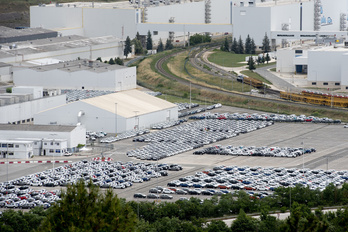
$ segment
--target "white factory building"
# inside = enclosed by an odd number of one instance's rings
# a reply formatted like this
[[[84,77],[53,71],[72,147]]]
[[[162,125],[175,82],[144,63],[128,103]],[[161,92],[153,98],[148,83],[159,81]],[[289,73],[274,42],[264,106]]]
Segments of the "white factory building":
[[[307,74],[307,86],[312,87],[335,89],[340,89],[346,91],[348,90],[348,46],[337,45],[325,46],[307,45],[305,46],[297,46],[289,48],[279,49],[277,52],[277,64],[276,71],[282,73],[286,73]]]
[[[75,152],[79,144],[86,144],[86,129],[82,126],[43,125],[20,125],[0,124],[0,159],[5,158],[16,158],[27,159],[33,156],[63,156],[67,151],[71,152]]]
[[[96,90],[119,91],[137,88],[136,87],[136,67],[129,67],[117,65],[111,65],[96,61],[89,60],[83,59],[85,60],[77,60],[62,62],[54,64],[29,67],[19,67],[13,68],[13,81],[16,86],[42,86],[46,89],[77,89]]]
[[[16,87],[12,88],[12,93],[0,94],[0,123],[15,124],[32,123],[35,114],[44,110],[66,104],[66,95],[61,95],[56,91],[45,90],[45,92],[42,87],[32,86],[27,87]]]
[[[75,125],[78,123],[85,126],[88,131],[103,131],[109,133],[121,133],[126,131],[149,128],[154,124],[178,119],[178,109],[176,105],[137,90],[129,90],[82,100],[70,103],[66,105],[50,109],[39,113],[34,116],[34,123],[48,125],[52,124],[61,125]]]
[[[210,32],[231,33],[238,39],[240,35],[244,41],[248,34],[255,40],[256,45],[261,45],[265,34],[271,39],[272,45],[290,42],[294,40],[309,39],[315,39],[317,34],[320,36],[347,37],[347,25],[348,2],[344,0],[316,0],[233,0],[163,1],[139,0],[137,4],[132,4],[128,1],[122,2],[105,3],[83,2],[34,6],[30,7],[30,27],[42,27],[47,29],[56,30],[64,35],[78,35],[90,37],[113,35],[124,41],[127,36],[133,39],[138,31],[142,35],[146,35],[149,30],[155,40],[168,38],[169,34],[174,37],[196,33]]]

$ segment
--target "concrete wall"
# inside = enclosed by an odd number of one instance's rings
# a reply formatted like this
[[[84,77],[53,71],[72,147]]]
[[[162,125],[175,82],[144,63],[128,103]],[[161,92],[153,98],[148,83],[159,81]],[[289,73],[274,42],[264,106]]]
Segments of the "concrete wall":
[[[341,62],[343,51],[339,52],[340,51],[308,51],[308,81],[315,82],[323,81],[324,82],[330,81],[333,82],[341,82]]]
[[[267,7],[234,7],[232,16],[233,20],[233,36],[238,40],[240,35],[244,42],[248,34],[253,38],[257,46],[261,45],[266,32],[270,40],[271,22],[271,8]]]
[[[7,82],[11,80],[12,80],[12,65],[7,66],[1,67],[0,68],[0,81],[3,82]]]
[[[33,118],[36,113],[46,110],[50,108],[55,107],[66,104],[66,95],[59,95],[57,96],[47,97],[20,103],[0,106],[0,123],[6,123],[11,122],[9,123],[20,121],[21,124],[24,119],[26,123],[28,119]]]
[[[66,29],[83,28],[83,8],[65,7],[58,7],[46,6],[48,7],[30,6],[30,27],[41,27],[47,29],[51,29],[68,28]]]
[[[343,55],[342,53],[341,60],[341,84],[343,89],[346,90],[346,88],[348,85],[348,53],[344,53]]]
[[[36,86],[40,85],[45,88],[68,89],[83,89],[81,88],[92,90],[106,90],[115,91],[126,90],[136,88],[136,67],[125,67],[122,69],[112,70],[100,73],[86,70],[71,72],[57,70],[43,71],[45,72],[24,68],[20,68],[14,69],[14,84],[18,86]]]
[[[83,8],[83,24],[84,36],[92,37],[105,36],[112,35],[125,40],[128,35],[130,38],[134,38],[136,34],[136,15],[134,9],[113,9],[91,8]]]

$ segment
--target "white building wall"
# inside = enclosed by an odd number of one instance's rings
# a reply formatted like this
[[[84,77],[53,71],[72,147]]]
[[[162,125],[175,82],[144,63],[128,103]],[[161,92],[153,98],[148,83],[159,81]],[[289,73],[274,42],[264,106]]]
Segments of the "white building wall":
[[[7,66],[1,67],[0,68],[0,81],[3,82],[7,82],[11,80],[12,80],[12,65]]]
[[[295,67],[293,61],[293,60],[295,56],[295,52],[294,50],[284,49],[278,49],[276,53],[277,58],[276,67],[276,71],[279,72],[293,72],[295,71]]]
[[[47,125],[51,124],[64,125],[75,125],[79,122],[77,116],[79,112],[83,110],[84,114],[81,118],[81,124],[86,127],[86,130],[91,131],[103,131],[109,133],[115,133],[116,128],[115,124],[117,120],[117,128],[118,133],[126,131],[126,125],[124,117],[118,116],[116,120],[116,118],[114,113],[106,111],[83,102],[78,101],[76,102],[70,103],[64,106],[56,108],[39,113],[34,116],[34,124],[42,124]]]
[[[313,82],[341,82],[341,66],[342,52],[331,51],[327,51],[308,51],[308,81]]]
[[[13,76],[14,84],[18,86],[36,86],[40,85],[45,88],[66,89],[83,89],[81,88],[92,90],[105,90],[116,91],[136,88],[136,67],[123,67],[125,68],[101,72],[100,73],[86,70],[71,72],[63,71],[58,69],[47,71],[38,71],[26,68],[15,68]]]
[[[65,28],[70,29],[83,28],[83,8],[67,7],[62,7],[48,6],[44,7],[34,6],[30,6],[30,27],[41,27],[47,29],[56,29]]]
[[[271,7],[233,7],[233,12],[232,16],[233,20],[233,36],[238,40],[240,36],[244,42],[248,34],[254,39],[256,45],[262,45],[262,42],[266,33],[270,40],[271,22]]]
[[[33,118],[35,114],[44,110],[66,104],[66,95],[59,95],[57,96],[47,97],[20,103],[0,106],[0,123],[16,122],[19,121],[22,123],[22,120],[25,120]]]
[[[140,129],[151,128],[152,125],[163,122],[177,120],[178,118],[178,114],[177,107],[174,107],[169,109],[165,109],[147,114],[140,115],[136,117],[136,116],[129,118],[127,118],[126,123],[127,124],[126,129],[127,131],[136,129],[137,126]]]
[[[10,158],[19,159],[29,159],[33,154],[33,142],[27,141],[17,141],[7,140],[3,140],[1,141],[0,142],[0,159]],[[11,147],[6,147],[10,144],[14,146]]]
[[[125,40],[128,35],[130,38],[134,38],[136,34],[136,18],[135,9],[114,9],[92,8],[84,8],[83,13],[83,22],[84,36],[91,37],[105,36],[112,35]]]
[[[344,90],[346,90],[346,88],[348,85],[348,53],[344,53],[343,55],[342,53],[341,62],[341,85],[342,85]]]

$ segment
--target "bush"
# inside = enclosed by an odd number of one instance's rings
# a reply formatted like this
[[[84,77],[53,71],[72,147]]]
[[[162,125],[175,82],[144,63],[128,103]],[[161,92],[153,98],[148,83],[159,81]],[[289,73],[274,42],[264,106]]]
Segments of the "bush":
[[[6,93],[12,93],[12,87],[8,87],[7,89],[6,87]]]

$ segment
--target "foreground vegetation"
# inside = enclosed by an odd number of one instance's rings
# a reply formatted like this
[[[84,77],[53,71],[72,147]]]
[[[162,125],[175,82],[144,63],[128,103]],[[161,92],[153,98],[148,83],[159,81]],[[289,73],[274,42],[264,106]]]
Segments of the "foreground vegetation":
[[[196,102],[206,102],[215,103],[219,102],[225,105],[258,110],[271,113],[292,114],[302,115],[302,114],[320,117],[327,117],[348,122],[348,116],[347,112],[341,111],[334,111],[326,108],[318,109],[309,108],[304,104],[299,104],[295,106],[290,106],[280,101],[278,102],[267,102],[259,100],[254,100],[248,99],[242,96],[237,96],[226,93],[218,93],[198,88],[191,87],[192,100]],[[140,85],[155,91],[163,92],[170,101],[169,95],[180,98],[189,100],[189,96],[190,90],[189,86],[180,83],[174,80],[169,79],[159,74],[155,67],[156,62],[162,57],[173,52],[177,52],[179,50],[175,50],[171,51],[167,51],[151,56],[136,63],[137,67],[137,83]],[[187,57],[184,55],[180,55],[169,61],[165,68],[179,78],[187,78],[187,74],[183,68],[179,68]],[[200,78],[191,79],[192,82],[197,81],[199,84],[213,86],[215,81],[211,79],[208,83],[204,82],[205,76],[195,73]],[[223,80],[222,83],[227,85],[224,90],[231,91],[232,87],[231,81]],[[217,79],[215,87],[217,89],[221,89],[221,80]],[[237,82],[233,82],[233,91],[236,87]],[[248,88],[245,84],[243,88]]]
[[[256,197],[251,197],[243,191],[238,191],[235,195],[229,194],[223,195],[219,198],[215,196],[202,202],[196,198],[185,201],[168,202],[158,203],[146,201],[137,202],[133,201],[127,202],[123,199],[119,199],[110,189],[103,193],[91,183],[86,187],[82,180],[75,185],[69,186],[63,193],[59,202],[45,211],[41,208],[35,208],[26,213],[10,210],[4,212],[0,218],[0,231],[96,231],[161,231],[165,232],[172,231],[212,231],[216,232],[223,231],[305,231],[348,231],[348,208],[340,209],[334,213],[323,213],[320,208],[313,213],[309,207],[339,205],[346,205],[348,201],[348,184],[344,184],[341,189],[330,184],[323,192],[299,186],[291,189],[287,188],[277,188],[274,195],[260,199]],[[267,213],[277,210],[285,211],[291,205],[291,216],[285,220],[279,220]],[[239,214],[230,227],[220,220],[211,220],[214,218]],[[255,219],[245,214],[255,212],[261,212],[260,219]]]

